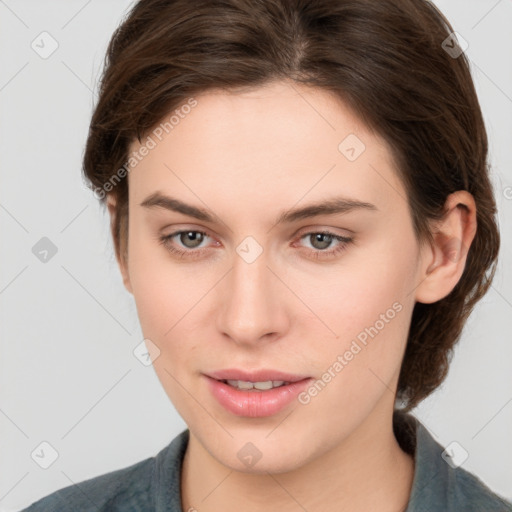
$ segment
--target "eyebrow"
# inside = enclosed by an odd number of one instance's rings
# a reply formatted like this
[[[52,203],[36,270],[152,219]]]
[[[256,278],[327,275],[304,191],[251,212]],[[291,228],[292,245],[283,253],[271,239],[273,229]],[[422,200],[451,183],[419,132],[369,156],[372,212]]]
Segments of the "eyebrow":
[[[285,211],[280,213],[275,221],[274,225],[293,222],[312,217],[323,215],[343,214],[356,210],[361,210],[378,211],[377,207],[370,203],[342,197],[335,197],[324,201],[311,204],[298,208]],[[164,195],[159,192],[155,192],[146,198],[139,206],[147,208],[161,208],[183,214],[197,219],[201,221],[213,223],[216,219],[207,210],[185,203],[177,199]]]

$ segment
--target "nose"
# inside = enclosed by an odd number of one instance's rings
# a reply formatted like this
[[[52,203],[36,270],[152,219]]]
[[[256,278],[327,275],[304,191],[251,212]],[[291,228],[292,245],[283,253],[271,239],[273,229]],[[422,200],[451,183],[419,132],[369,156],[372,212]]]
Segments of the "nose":
[[[240,345],[259,345],[263,342],[274,341],[282,337],[289,327],[289,316],[286,310],[285,288],[280,280],[276,277],[274,269],[269,270],[265,251],[254,261],[249,263],[236,253],[232,269],[223,281],[222,290],[219,298],[220,304],[216,311],[217,316],[216,320],[219,331]]]

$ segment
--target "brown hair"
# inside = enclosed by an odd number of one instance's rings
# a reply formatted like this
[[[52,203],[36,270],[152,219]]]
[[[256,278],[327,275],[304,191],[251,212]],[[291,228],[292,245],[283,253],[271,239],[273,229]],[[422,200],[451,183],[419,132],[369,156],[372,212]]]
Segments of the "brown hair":
[[[440,385],[447,373],[452,350],[473,307],[489,288],[495,272],[499,243],[495,201],[488,175],[487,135],[466,56],[449,51],[454,45],[451,25],[430,1],[422,0],[142,0],[135,5],[114,34],[108,48],[97,105],[93,114],[83,161],[84,176],[103,201],[107,192],[117,200],[116,212],[113,219],[113,234],[117,257],[126,258],[128,211],[128,185],[126,173],[129,145],[138,138],[139,143],[150,130],[193,95],[212,89],[234,90],[261,86],[275,80],[288,80],[333,92],[371,128],[389,143],[406,190],[418,240],[430,239],[429,221],[441,218],[446,197],[456,190],[467,190],[474,196],[477,207],[478,232],[469,251],[463,276],[449,296],[433,304],[416,303],[398,384],[397,396],[409,411]]]

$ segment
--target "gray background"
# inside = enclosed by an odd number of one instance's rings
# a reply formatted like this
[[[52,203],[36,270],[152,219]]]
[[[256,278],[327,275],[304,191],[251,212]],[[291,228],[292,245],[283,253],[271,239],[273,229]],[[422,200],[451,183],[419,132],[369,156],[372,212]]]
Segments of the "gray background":
[[[117,0],[30,1],[0,0],[1,60],[0,64],[1,148],[0,228],[2,234],[0,276],[1,337],[0,372],[0,511],[17,510],[61,487],[138,462],[155,454],[186,427],[162,389],[151,366],[145,367],[132,353],[142,340],[133,299],[124,289],[113,254],[106,214],[82,181],[80,170],[82,153],[95,95],[98,75],[109,38],[132,2]],[[493,287],[469,319],[444,386],[414,412],[445,447],[455,440],[470,454],[462,467],[475,473],[494,490],[512,500],[512,333],[512,237],[512,3],[507,0],[436,1],[468,45],[468,52],[487,125],[503,243],[500,266]],[[31,456],[45,440],[58,452],[58,459],[47,469],[42,469]],[[57,249],[55,256],[49,252],[44,263],[32,251],[42,237],[47,237]],[[53,54],[43,59],[30,45],[42,52],[51,50],[52,38],[59,46]],[[34,457],[41,464],[51,451],[46,448],[44,457]],[[52,37],[39,35],[46,30]]]

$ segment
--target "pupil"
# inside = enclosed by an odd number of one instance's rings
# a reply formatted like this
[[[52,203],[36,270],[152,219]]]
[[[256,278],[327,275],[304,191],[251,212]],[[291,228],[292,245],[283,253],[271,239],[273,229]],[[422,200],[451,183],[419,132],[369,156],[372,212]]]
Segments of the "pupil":
[[[186,247],[197,247],[201,243],[203,236],[201,233],[192,231],[190,232],[182,233],[181,237],[186,236],[185,241],[184,241],[182,237],[182,244],[183,242]],[[186,242],[190,242],[188,241],[192,240],[192,244],[190,245]]]
[[[312,243],[314,247],[316,242],[320,242],[320,247],[316,247],[314,248],[320,249],[324,249],[328,247],[329,247],[330,243],[332,240],[332,235],[318,233],[314,235],[315,243]]]

